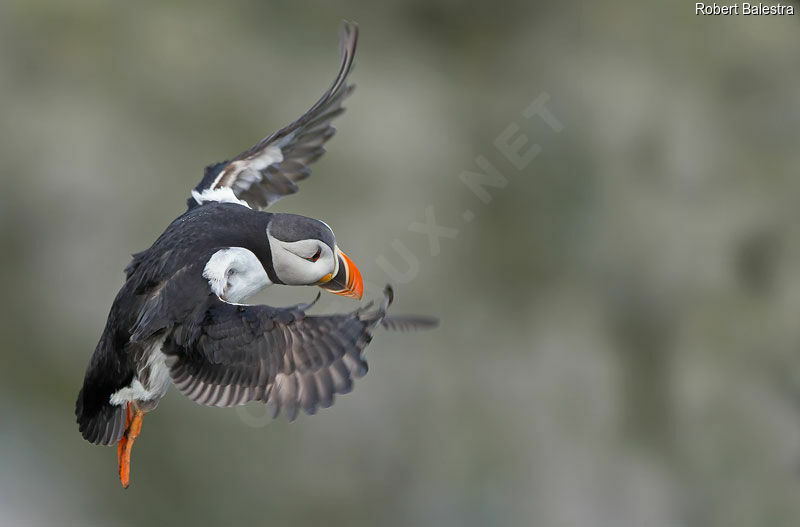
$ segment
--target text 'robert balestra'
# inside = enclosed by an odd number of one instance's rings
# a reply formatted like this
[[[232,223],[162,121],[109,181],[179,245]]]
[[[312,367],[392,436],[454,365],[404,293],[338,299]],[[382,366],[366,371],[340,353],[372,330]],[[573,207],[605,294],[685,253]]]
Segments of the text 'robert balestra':
[[[794,5],[789,5],[779,4],[772,5],[761,3],[753,4],[749,3],[735,4],[727,4],[721,5],[716,3],[710,4],[700,3],[696,3],[696,15],[794,15]]]

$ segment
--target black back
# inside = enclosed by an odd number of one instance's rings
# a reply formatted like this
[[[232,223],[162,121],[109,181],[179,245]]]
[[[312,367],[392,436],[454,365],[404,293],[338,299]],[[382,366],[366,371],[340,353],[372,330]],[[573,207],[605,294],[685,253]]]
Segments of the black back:
[[[81,433],[88,441],[98,444],[114,444],[124,431],[125,412],[123,407],[110,405],[109,399],[113,393],[130,384],[136,371],[135,357],[137,349],[132,349],[143,344],[130,342],[133,329],[137,323],[143,307],[157,289],[177,273],[181,273],[180,287],[175,289],[171,298],[176,307],[185,306],[189,309],[202,302],[210,292],[206,279],[202,277],[202,271],[208,259],[218,249],[234,246],[248,248],[258,257],[271,279],[275,280],[266,230],[272,215],[265,212],[255,211],[238,204],[211,202],[191,209],[171,223],[150,248],[134,255],[126,270],[126,281],[114,300],[105,328],[92,357],[76,405],[76,413]]]

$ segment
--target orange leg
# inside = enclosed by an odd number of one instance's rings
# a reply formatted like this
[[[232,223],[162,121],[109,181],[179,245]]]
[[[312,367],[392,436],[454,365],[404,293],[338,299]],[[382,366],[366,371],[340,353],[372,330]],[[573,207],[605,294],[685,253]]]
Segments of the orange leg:
[[[121,468],[122,460],[122,455],[124,450],[127,443],[127,431],[130,425],[132,418],[132,403],[127,403],[126,410],[126,419],[125,432],[122,437],[118,443],[118,460]]]
[[[142,421],[145,412],[133,407],[133,403],[128,403],[126,421],[126,431],[118,445],[119,475],[123,488],[128,488],[130,480],[130,462],[133,443],[141,431]]]

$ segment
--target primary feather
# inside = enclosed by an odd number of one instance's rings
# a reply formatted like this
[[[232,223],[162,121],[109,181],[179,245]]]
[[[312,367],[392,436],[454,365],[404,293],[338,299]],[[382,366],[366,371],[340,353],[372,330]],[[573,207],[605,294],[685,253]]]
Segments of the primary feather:
[[[334,81],[317,102],[295,121],[263,139],[231,160],[211,165],[206,168],[203,178],[187,202],[190,209],[200,204],[197,198],[205,192],[229,187],[238,199],[245,201],[250,207],[264,209],[282,197],[298,192],[297,183],[310,175],[310,165],[325,153],[324,145],[335,133],[332,123],[333,119],[344,112],[343,101],[355,88],[346,82],[354,60],[358,33],[357,26],[345,22],[340,39],[340,65]]]

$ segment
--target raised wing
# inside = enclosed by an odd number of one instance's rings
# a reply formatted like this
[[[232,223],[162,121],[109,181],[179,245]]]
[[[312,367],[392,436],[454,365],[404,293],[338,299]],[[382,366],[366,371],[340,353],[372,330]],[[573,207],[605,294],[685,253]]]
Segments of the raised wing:
[[[332,84],[317,102],[297,120],[267,137],[232,160],[212,165],[206,168],[203,180],[194,190],[188,204],[190,209],[204,201],[217,201],[225,194],[224,189],[231,189],[236,198],[245,202],[252,208],[265,208],[282,197],[298,191],[297,182],[307,177],[310,173],[309,165],[318,159],[325,151],[323,146],[336,132],[330,122],[344,111],[342,103],[355,87],[347,83],[355,52],[358,32],[356,25],[345,21],[340,34],[340,51],[341,61],[338,72]]]
[[[260,305],[245,306],[229,304],[215,298],[206,311],[202,323],[177,327],[164,347],[171,378],[182,393],[199,404],[226,407],[257,400],[266,403],[274,418],[282,410],[292,421],[301,409],[310,415],[333,404],[335,395],[347,393],[352,389],[353,380],[366,374],[368,367],[362,353],[372,337],[372,330],[387,319],[386,311],[391,301],[391,288],[387,288],[387,296],[381,307],[373,311],[359,310],[352,313],[322,316],[306,316],[305,312],[312,304],[290,308],[276,308]],[[425,319],[416,328],[428,327],[431,320]],[[413,324],[410,319],[403,319],[405,325]]]

